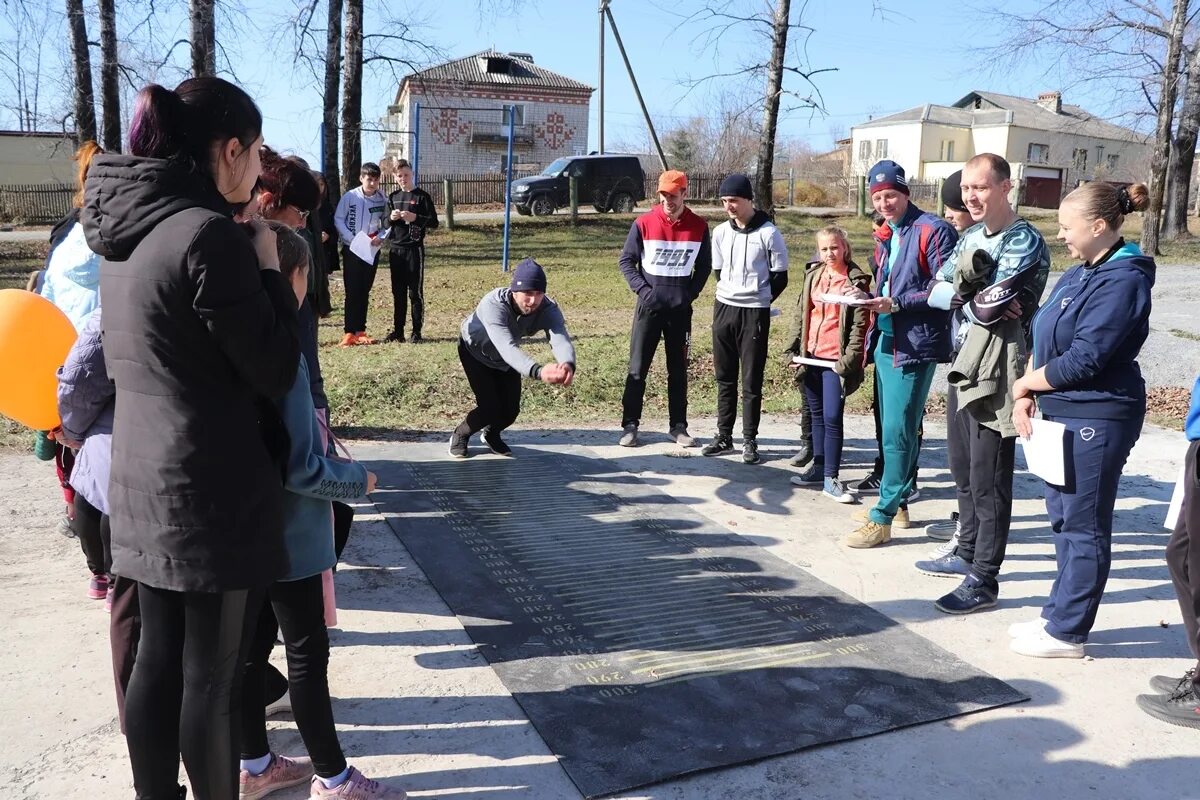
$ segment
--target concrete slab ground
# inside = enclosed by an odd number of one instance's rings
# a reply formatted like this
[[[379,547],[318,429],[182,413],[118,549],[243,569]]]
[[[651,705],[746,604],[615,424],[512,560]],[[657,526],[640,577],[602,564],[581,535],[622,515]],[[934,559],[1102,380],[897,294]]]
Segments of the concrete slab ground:
[[[623,796],[630,798],[804,798],[810,800],[1060,796],[1143,800],[1200,798],[1200,732],[1161,724],[1141,713],[1132,702],[1152,674],[1181,674],[1190,664],[1163,558],[1168,533],[1161,525],[1185,446],[1180,434],[1147,427],[1128,465],[1116,516],[1112,575],[1085,661],[1026,659],[1007,650],[1007,625],[1035,617],[1054,577],[1054,560],[1039,481],[1023,472],[1016,477],[1013,531],[997,608],[968,618],[946,617],[930,602],[955,584],[917,573],[911,565],[934,545],[918,530],[898,531],[889,547],[857,552],[841,547],[851,509],[788,484],[796,421],[767,419],[759,438],[765,464],[745,467],[736,456],[708,460],[667,442],[664,425],[644,425],[645,446],[632,450],[616,447],[614,430],[517,430],[512,443],[540,449],[568,443],[588,446],[637,477],[897,620],[920,635],[1032,696],[1028,703],[681,778]],[[363,505],[338,578],[339,619],[330,666],[335,715],[348,759],[369,775],[399,782],[415,797],[572,799],[579,794],[500,682],[374,508]],[[54,532],[61,504],[50,467],[25,456],[7,455],[0,458],[0,616],[5,619],[0,648],[0,766],[9,798],[128,798],[132,794],[123,740],[116,729],[103,604],[84,599],[85,571],[77,543]],[[942,425],[930,420],[922,459],[921,500],[912,506],[914,520],[943,519],[952,508]],[[850,418],[843,478],[864,474],[874,453],[870,419]],[[273,744],[284,753],[303,752],[294,724],[285,718],[271,723]],[[352,448],[364,461],[372,458],[373,444],[357,443]],[[301,789],[273,794],[283,800],[307,796]],[[693,424],[693,434],[712,430],[707,419]]]

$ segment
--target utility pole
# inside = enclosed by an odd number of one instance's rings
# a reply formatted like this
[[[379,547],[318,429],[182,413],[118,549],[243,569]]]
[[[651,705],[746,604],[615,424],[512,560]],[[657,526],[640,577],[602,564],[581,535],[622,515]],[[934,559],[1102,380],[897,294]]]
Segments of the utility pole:
[[[605,28],[606,22],[605,18],[608,7],[609,0],[600,0],[598,21],[599,27],[598,110],[598,152],[603,155],[605,151],[604,126],[604,115],[605,87],[604,83],[605,67]]]
[[[646,123],[650,135],[664,171],[669,169],[667,160],[658,138],[656,131],[644,101],[631,64],[611,11],[608,7],[608,0],[604,0],[603,7],[604,14],[607,18],[626,68]]]

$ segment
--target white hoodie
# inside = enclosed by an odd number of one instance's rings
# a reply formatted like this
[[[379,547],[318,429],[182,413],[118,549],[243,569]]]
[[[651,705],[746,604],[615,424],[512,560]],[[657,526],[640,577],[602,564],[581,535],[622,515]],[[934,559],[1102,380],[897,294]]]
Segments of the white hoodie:
[[[751,308],[769,308],[773,297],[769,274],[788,271],[788,252],[782,235],[762,210],[757,210],[745,228],[735,228],[731,219],[720,225],[712,233],[712,269],[720,275],[716,288],[716,296],[719,301],[731,306]]]

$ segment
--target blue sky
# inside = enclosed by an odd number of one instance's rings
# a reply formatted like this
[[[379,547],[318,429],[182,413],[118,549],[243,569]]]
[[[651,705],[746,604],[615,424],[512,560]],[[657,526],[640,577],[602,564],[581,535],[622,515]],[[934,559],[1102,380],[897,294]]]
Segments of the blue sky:
[[[1056,58],[1036,59],[1017,68],[992,69],[966,38],[968,30],[982,44],[995,44],[998,36],[966,7],[928,0],[881,0],[891,10],[881,19],[870,0],[810,0],[803,20],[816,29],[807,49],[811,66],[837,68],[816,78],[825,102],[825,114],[795,111],[781,118],[780,136],[803,138],[816,148],[825,149],[856,122],[929,102],[950,103],[976,88],[1027,96],[1063,85]],[[531,52],[538,64],[595,87],[597,80],[597,0],[440,0],[414,4],[418,14],[428,15],[418,30],[452,58],[487,49]],[[716,50],[704,50],[697,37],[705,26],[685,23],[683,15],[702,4],[697,0],[612,0],[612,8],[652,116],[661,131],[693,115],[713,115],[712,84],[688,92],[688,78],[737,68],[746,53],[764,48],[743,30],[722,37]],[[264,112],[266,140],[274,146],[317,160],[320,89],[291,59],[291,37],[279,28],[285,7],[279,0],[243,0],[242,10],[220,17],[218,33],[241,81],[258,100]],[[645,141],[641,115],[611,34],[607,47],[606,145]],[[363,103],[365,120],[378,119],[395,94],[395,79],[367,74]],[[381,30],[380,6],[386,1],[397,15],[407,14],[395,0],[367,0],[367,32]],[[744,93],[762,91],[740,79],[725,78],[720,87]],[[186,38],[186,22],[181,16],[165,29],[166,39]],[[381,148],[377,135],[365,134],[364,158],[376,158]],[[1080,93],[1068,92],[1064,99],[1100,113],[1106,112]],[[593,94],[589,147],[595,149],[597,100]],[[757,7],[758,0],[730,0],[730,7]],[[493,14],[479,8],[507,5],[517,9]],[[159,78],[168,85],[182,76],[168,71]],[[1034,5],[1036,0],[1010,0],[1008,7]],[[187,56],[184,48],[178,48],[176,62]]]

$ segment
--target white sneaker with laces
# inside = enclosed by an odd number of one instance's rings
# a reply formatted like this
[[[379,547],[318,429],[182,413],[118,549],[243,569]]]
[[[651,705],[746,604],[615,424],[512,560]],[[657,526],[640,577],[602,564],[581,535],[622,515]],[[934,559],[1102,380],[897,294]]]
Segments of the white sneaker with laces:
[[[1043,617],[1039,617],[1025,622],[1015,623],[1009,626],[1008,633],[1011,638],[1026,638],[1031,636],[1035,636],[1045,630],[1046,621]]]
[[[933,549],[930,553],[930,558],[934,560],[951,554],[955,552],[959,543],[959,534],[955,533],[949,541],[944,542]]]
[[[1018,638],[1014,638],[1010,643],[1010,649],[1017,653],[1031,657],[1044,658],[1065,658],[1080,659],[1084,657],[1084,645],[1062,641],[1051,636],[1046,630],[1042,629],[1036,633]]]

